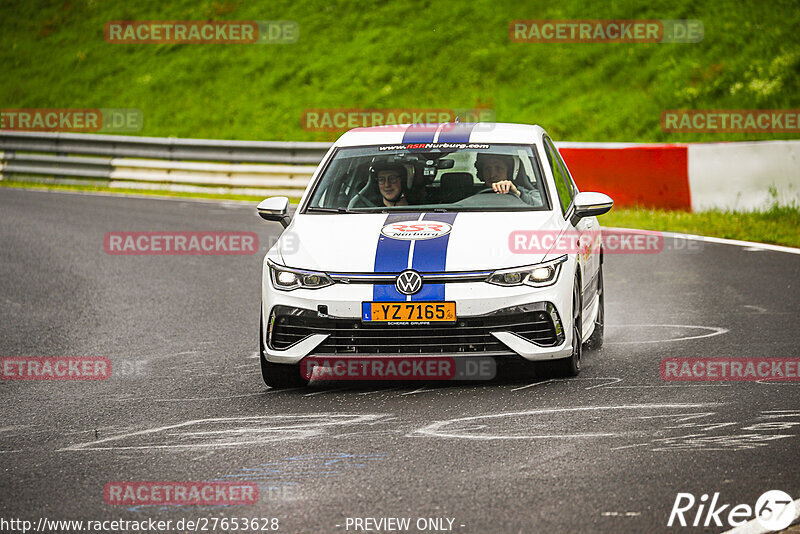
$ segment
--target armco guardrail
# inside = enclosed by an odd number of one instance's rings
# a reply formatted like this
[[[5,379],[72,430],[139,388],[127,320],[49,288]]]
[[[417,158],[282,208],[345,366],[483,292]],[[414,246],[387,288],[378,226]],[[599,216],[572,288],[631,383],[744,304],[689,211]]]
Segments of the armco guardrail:
[[[118,187],[161,188],[190,190],[194,187],[252,188],[257,191],[281,189],[290,194],[297,194],[305,188],[318,163],[330,147],[331,143],[237,141],[35,132],[1,131],[0,136],[0,172],[6,178],[38,176],[79,179],[80,178],[103,179]]]
[[[21,176],[54,176],[61,180],[92,179],[107,180],[111,187],[192,191],[211,191],[300,196],[318,163],[330,147],[331,143],[235,141],[79,134],[0,131],[0,179]],[[772,199],[770,191],[775,191],[782,202],[800,202],[800,141],[760,141],[750,142],[678,144],[636,143],[557,143],[580,189],[602,191],[612,196],[617,206],[639,206],[687,210],[724,209],[753,210],[764,206]]]
[[[125,157],[176,160],[193,160],[262,163],[305,164],[318,164],[332,143],[310,142],[281,142],[192,139],[83,134],[37,132],[0,131],[0,151],[23,151],[106,156],[118,158]]]

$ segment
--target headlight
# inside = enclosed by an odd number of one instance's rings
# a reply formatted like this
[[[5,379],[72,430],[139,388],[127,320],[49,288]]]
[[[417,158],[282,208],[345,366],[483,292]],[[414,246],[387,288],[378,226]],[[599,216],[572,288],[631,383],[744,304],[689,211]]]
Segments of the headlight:
[[[563,255],[553,260],[546,262],[534,265],[510,269],[499,270],[492,273],[485,281],[489,283],[502,286],[518,286],[523,284],[535,287],[543,287],[551,285],[557,281],[561,266],[567,259],[567,255]]]
[[[272,281],[275,288],[288,291],[299,288],[310,289],[316,289],[328,286],[334,283],[326,273],[281,267],[270,262],[269,265]]]

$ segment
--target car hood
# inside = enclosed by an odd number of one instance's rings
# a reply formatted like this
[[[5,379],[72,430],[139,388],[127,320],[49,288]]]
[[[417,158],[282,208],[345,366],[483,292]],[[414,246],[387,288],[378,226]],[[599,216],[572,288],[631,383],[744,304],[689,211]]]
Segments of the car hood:
[[[531,211],[527,212],[482,212],[385,214],[303,214],[296,216],[276,244],[276,250],[285,266],[329,272],[358,273],[383,272],[397,272],[410,266],[422,272],[447,271],[491,270],[532,264],[544,261],[546,254],[540,252],[520,254],[512,252],[509,245],[509,236],[513,231],[532,230],[556,233],[563,229],[564,223],[560,213],[549,211]],[[382,235],[381,230],[389,223],[417,222],[421,216],[424,221],[444,221],[451,225],[450,232],[444,236],[423,240],[397,240]]]

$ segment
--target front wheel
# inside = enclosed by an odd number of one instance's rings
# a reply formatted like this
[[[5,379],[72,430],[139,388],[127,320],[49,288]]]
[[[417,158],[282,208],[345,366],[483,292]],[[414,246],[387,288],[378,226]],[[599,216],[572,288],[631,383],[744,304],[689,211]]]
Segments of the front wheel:
[[[265,351],[263,329],[263,310],[260,317],[259,352],[259,356],[263,381],[268,386],[275,389],[280,389],[304,387],[309,383],[301,374],[301,369],[300,364],[280,364],[267,361],[265,357]]]
[[[583,344],[582,327],[582,297],[579,278],[576,277],[574,284],[572,303],[572,353],[569,357],[548,362],[550,374],[560,377],[570,377],[577,376],[581,369],[581,361]]]

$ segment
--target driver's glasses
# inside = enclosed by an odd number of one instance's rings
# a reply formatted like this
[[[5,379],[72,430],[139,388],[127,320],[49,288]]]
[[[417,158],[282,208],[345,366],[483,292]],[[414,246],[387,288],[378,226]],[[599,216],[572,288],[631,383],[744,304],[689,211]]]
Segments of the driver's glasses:
[[[379,185],[389,184],[391,185],[395,185],[400,183],[400,177],[398,176],[385,176],[381,177],[378,177],[377,180]]]

